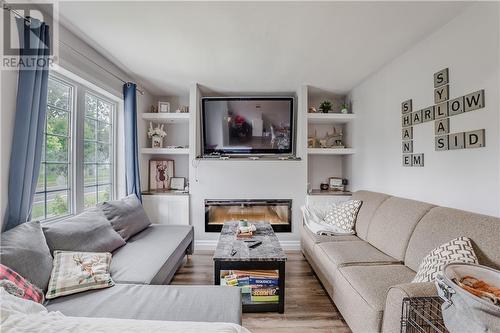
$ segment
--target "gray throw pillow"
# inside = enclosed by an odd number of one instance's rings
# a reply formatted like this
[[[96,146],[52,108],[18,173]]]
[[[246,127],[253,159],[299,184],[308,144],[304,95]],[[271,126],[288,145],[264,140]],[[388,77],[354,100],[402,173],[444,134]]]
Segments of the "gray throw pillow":
[[[41,227],[40,222],[36,221],[24,223],[1,234],[0,258],[2,264],[10,268],[42,290],[46,291],[52,268],[52,264],[53,260]]]
[[[132,194],[120,200],[104,202],[99,207],[104,213],[115,230],[126,240],[127,240],[134,235],[148,227],[151,223],[146,213],[143,208],[141,203],[134,194]]]
[[[64,220],[44,223],[43,230],[49,247],[52,252],[56,250],[67,251],[98,252],[111,252],[125,244],[125,242],[120,236],[112,227],[110,223],[99,209],[95,208],[85,211],[80,214]]]

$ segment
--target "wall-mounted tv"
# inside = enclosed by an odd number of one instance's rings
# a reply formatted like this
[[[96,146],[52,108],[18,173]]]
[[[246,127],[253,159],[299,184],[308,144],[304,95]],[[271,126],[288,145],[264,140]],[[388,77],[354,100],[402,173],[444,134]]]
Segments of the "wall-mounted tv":
[[[202,99],[202,138],[203,156],[218,155],[264,155],[268,154],[279,155],[289,155],[293,153],[294,128],[293,124],[294,114],[294,97],[208,97]]]

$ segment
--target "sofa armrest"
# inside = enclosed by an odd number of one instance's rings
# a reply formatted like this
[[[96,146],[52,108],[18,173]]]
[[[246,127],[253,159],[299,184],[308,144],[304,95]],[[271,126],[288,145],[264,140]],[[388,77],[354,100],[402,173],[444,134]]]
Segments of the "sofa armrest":
[[[386,302],[383,318],[382,332],[387,333],[397,333],[401,332],[401,321],[403,298],[408,297],[421,297],[438,296],[436,287],[433,282],[427,282],[423,283],[409,283],[401,284],[390,287],[387,293]]]

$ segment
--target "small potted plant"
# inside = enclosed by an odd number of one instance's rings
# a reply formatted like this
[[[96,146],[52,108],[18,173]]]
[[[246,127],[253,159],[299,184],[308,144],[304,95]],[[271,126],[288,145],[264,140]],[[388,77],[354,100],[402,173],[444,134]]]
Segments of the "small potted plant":
[[[320,104],[319,109],[322,113],[329,113],[332,109],[332,103],[330,101],[326,100]]]
[[[165,130],[163,128],[163,124],[154,128],[153,127],[152,123],[150,121],[150,124],[149,129],[147,134],[148,136],[152,141],[152,148],[162,148],[163,144],[163,139],[167,134]]]
[[[348,103],[343,103],[341,106],[341,113],[343,114],[347,114],[348,112]]]

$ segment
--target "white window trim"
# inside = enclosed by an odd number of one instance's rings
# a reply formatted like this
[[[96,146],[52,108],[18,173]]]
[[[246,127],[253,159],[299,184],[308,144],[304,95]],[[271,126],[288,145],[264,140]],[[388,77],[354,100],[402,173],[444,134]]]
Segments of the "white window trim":
[[[120,193],[119,171],[118,170],[120,163],[118,163],[120,156],[118,153],[119,141],[118,128],[121,127],[122,117],[118,116],[123,113],[124,103],[123,99],[65,69],[56,64],[51,70],[50,75],[72,86],[73,90],[73,113],[71,116],[71,129],[70,134],[72,138],[71,142],[71,158],[74,163],[70,163],[72,180],[69,193],[70,197],[68,201],[71,208],[71,214],[44,220],[43,222],[62,220],[80,213],[84,211],[84,195],[80,198],[76,195],[77,191],[84,191],[83,176],[83,170],[77,170],[78,165],[83,165],[83,153],[78,145],[79,142],[83,142],[83,126],[78,127],[76,122],[84,120],[85,113],[77,111],[77,107],[81,98],[85,98],[85,92],[89,92],[114,102],[116,106],[113,113],[112,126],[113,147],[112,150],[112,177],[113,181],[112,190],[112,199],[119,197]],[[78,185],[78,179],[83,183]]]

